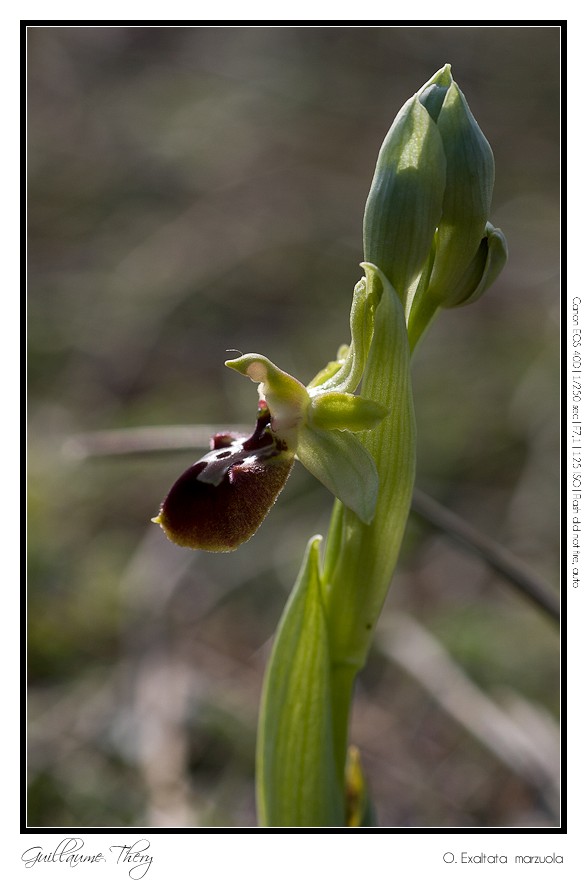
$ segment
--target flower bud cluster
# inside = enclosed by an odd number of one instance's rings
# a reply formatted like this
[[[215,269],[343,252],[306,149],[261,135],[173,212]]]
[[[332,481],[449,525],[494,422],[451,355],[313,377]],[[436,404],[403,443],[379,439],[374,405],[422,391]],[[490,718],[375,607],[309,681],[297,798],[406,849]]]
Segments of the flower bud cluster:
[[[490,146],[473,116],[461,91],[452,78],[450,65],[445,65],[400,110],[381,147],[364,215],[364,242],[365,260],[378,266],[390,281],[404,304],[411,340],[415,343],[437,309],[460,306],[477,299],[498,276],[507,258],[507,245],[502,232],[488,223],[494,179],[494,161]]]

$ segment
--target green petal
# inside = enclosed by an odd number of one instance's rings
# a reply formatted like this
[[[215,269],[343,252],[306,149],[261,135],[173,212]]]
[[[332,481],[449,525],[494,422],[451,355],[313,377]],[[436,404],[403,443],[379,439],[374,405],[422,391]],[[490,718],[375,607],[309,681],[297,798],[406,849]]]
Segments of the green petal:
[[[334,429],[326,431],[304,425],[299,434],[297,456],[306,468],[365,523],[370,523],[373,517],[377,500],[378,482],[377,470],[373,459],[356,436],[349,432]]]
[[[347,393],[327,392],[312,398],[307,414],[307,419],[311,426],[325,430],[340,429],[355,432],[374,428],[390,412],[387,408],[374,401],[358,395]]]

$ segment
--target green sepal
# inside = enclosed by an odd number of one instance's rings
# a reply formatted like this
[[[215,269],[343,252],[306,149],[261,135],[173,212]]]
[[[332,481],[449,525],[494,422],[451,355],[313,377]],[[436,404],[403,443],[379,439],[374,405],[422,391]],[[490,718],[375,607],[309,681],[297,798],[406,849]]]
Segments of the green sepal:
[[[372,457],[357,437],[350,432],[336,429],[323,430],[308,426],[300,428],[298,440],[297,457],[307,469],[347,507],[355,513],[363,523],[369,524],[372,520],[377,502],[378,484],[377,468]]]
[[[307,386],[308,392],[312,396],[325,392],[351,393],[355,391],[361,380],[368,355],[374,328],[374,313],[378,300],[372,290],[368,290],[363,277],[355,285],[350,315],[351,344],[340,346],[336,360],[328,363]]]
[[[323,430],[340,429],[355,432],[374,428],[389,413],[389,409],[370,399],[349,393],[327,392],[312,398],[307,414],[307,419],[310,425]]]
[[[260,826],[272,827],[342,827],[345,823],[344,802],[334,763],[328,630],[323,607],[319,559],[320,536],[309,541],[300,573],[279,624],[265,679],[260,714],[257,750],[257,801]]]

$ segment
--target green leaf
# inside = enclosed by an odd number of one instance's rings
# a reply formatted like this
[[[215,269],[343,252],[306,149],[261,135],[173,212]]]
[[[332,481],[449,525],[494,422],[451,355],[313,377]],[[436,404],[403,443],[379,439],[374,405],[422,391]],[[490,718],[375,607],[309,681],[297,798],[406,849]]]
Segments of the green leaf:
[[[307,425],[300,429],[298,442],[297,457],[310,472],[365,523],[370,523],[373,517],[377,500],[378,482],[377,470],[373,459],[358,438],[350,432],[333,429],[324,431]]]
[[[257,757],[257,800],[260,825],[272,827],[339,827],[345,824],[344,804],[341,786],[338,782],[334,760],[328,634],[322,600],[322,592],[319,568],[319,536],[310,540],[303,565],[279,625],[265,679],[260,718]]]

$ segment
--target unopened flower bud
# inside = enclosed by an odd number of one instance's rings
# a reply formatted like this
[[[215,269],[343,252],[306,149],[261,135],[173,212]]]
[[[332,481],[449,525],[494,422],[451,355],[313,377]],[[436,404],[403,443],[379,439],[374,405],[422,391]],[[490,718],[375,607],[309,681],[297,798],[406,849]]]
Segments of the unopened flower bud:
[[[494,182],[494,161],[491,148],[470,110],[462,92],[450,76],[450,82],[437,115],[436,124],[441,137],[446,160],[446,178],[441,219],[435,240],[434,263],[427,296],[438,302],[440,306],[449,306],[455,303],[455,291],[467,273],[478,252],[488,221]],[[423,103],[434,108],[434,103],[430,93],[421,97]]]
[[[442,307],[447,308],[466,305],[478,299],[499,275],[507,260],[507,242],[501,230],[487,222],[485,233],[475,255],[461,279],[450,291],[443,302]]]
[[[435,122],[416,94],[399,111],[380,149],[373,180],[365,208],[363,231],[365,260],[379,267],[393,286],[403,303],[406,302],[408,290],[420,272],[430,250],[436,229],[441,219],[444,194],[446,161],[441,137]]]

